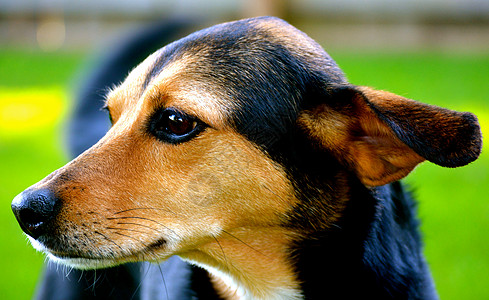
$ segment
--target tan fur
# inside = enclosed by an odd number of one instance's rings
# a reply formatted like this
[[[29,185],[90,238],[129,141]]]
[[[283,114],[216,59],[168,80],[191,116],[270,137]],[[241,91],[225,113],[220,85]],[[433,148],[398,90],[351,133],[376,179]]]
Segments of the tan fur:
[[[226,232],[214,241],[203,245],[192,251],[179,255],[184,258],[206,266],[216,277],[215,281],[222,295],[230,298],[263,299],[281,299],[280,295],[288,299],[300,299],[299,287],[294,270],[288,261],[289,246],[293,238],[286,229],[278,227],[259,228],[249,227],[244,227]]]
[[[339,112],[326,105],[322,105],[311,111],[304,112],[299,119],[299,124],[307,130],[309,134],[319,140],[322,145],[336,155],[338,159],[350,165],[355,171],[364,184],[371,186],[380,186],[405,177],[418,164],[425,160],[400,140],[394,133],[372,110],[361,96],[355,96],[352,110],[347,112]],[[368,101],[377,102],[394,101],[403,98],[393,94],[366,88],[361,89],[367,92]]]

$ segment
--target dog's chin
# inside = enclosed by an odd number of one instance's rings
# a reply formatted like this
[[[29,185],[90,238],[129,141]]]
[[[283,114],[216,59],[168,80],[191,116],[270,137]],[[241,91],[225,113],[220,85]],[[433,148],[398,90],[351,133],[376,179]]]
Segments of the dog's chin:
[[[118,265],[122,263],[112,259],[99,259],[83,258],[79,258],[59,257],[55,255],[48,252],[48,256],[50,260],[56,263],[82,270],[89,270],[105,268],[113,267]]]
[[[88,270],[106,268],[113,267],[124,263],[115,259],[103,258],[82,258],[62,256],[52,252],[40,242],[28,236],[31,243],[34,248],[39,251],[45,253],[50,260],[56,263],[70,267],[82,270]]]

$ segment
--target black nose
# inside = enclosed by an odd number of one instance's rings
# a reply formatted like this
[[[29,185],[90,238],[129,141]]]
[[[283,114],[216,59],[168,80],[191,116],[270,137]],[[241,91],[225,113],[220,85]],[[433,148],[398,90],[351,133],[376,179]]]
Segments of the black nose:
[[[54,217],[57,201],[55,195],[49,189],[43,189],[37,190],[27,190],[15,197],[11,205],[13,211],[16,218],[24,232],[31,236],[32,238],[36,239],[45,232],[48,222]]]

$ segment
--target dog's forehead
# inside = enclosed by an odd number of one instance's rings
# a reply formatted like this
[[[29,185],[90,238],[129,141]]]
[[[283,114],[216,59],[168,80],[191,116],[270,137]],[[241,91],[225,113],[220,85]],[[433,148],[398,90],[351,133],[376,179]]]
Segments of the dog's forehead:
[[[218,80],[226,79],[232,77],[236,78],[264,75],[271,77],[283,77],[291,68],[302,69],[312,72],[324,72],[332,80],[344,80],[343,75],[336,64],[320,45],[304,33],[281,19],[270,17],[261,17],[225,23],[216,25],[196,32],[163,48],[153,58],[153,63],[146,75],[144,88],[169,67],[178,60],[182,60],[188,63],[182,71],[200,81],[208,83],[214,83]],[[278,65],[283,68],[272,68]],[[273,69],[274,73],[267,72]]]
[[[310,86],[319,82],[328,83],[345,83],[344,76],[336,64],[322,48],[304,33],[282,20],[271,17],[261,17],[220,24],[198,31],[159,50],[148,58],[132,72],[122,86],[124,90],[130,90],[134,98],[156,99],[160,95],[168,95],[175,105],[183,107],[199,117],[215,120],[224,120],[244,130],[260,131],[265,141],[270,139],[264,132],[284,128],[284,122],[294,120]],[[261,124],[265,128],[256,128],[256,124]]]

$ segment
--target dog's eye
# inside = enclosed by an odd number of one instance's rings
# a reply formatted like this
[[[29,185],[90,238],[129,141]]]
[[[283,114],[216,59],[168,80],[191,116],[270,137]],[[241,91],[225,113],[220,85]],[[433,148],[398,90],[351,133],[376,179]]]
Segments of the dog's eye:
[[[174,135],[179,136],[185,135],[192,131],[196,126],[196,121],[189,119],[188,117],[176,112],[168,112],[168,111],[163,114],[164,121],[162,129]]]
[[[159,139],[166,142],[175,143],[179,143],[187,141],[194,137],[202,131],[205,126],[202,122],[195,118],[177,110],[171,108],[167,108],[156,112],[150,120],[149,129],[150,132]]]

